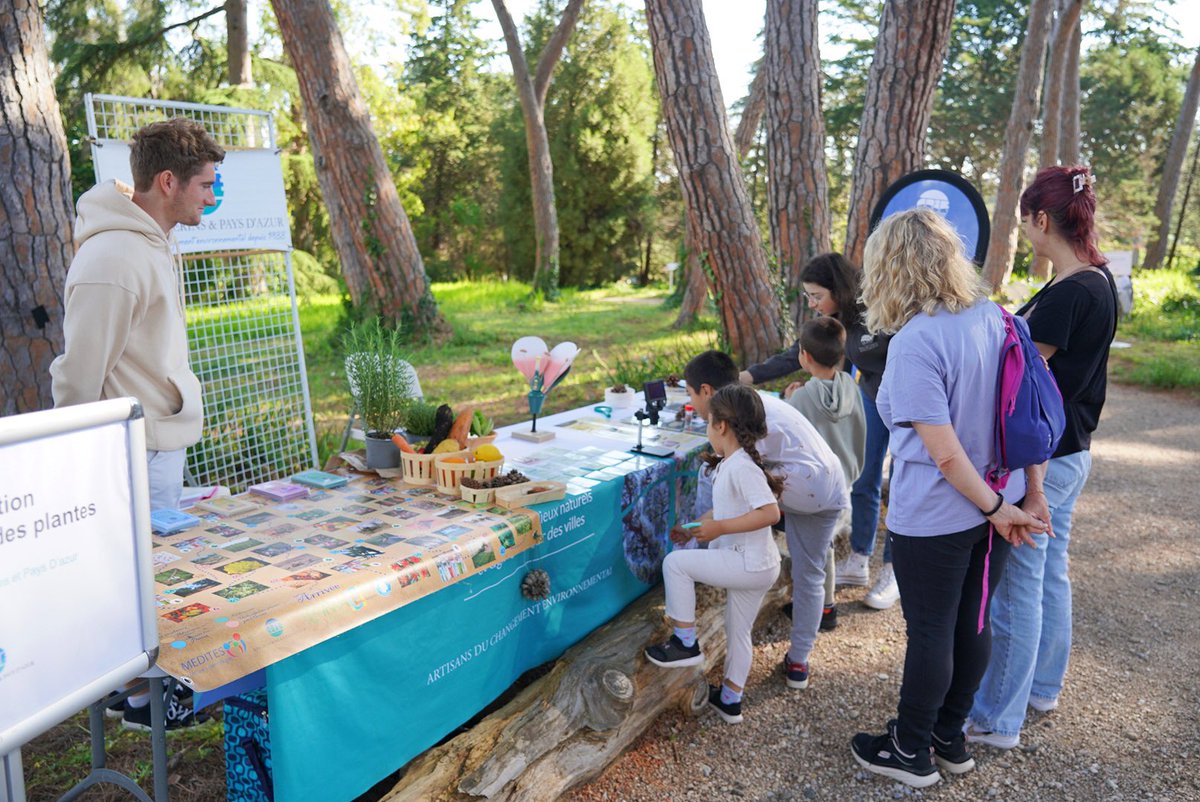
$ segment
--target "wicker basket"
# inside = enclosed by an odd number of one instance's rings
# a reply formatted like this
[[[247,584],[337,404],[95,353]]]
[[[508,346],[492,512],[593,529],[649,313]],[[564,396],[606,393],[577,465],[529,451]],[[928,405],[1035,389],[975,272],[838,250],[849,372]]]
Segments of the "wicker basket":
[[[403,471],[403,481],[411,485],[430,486],[434,485],[436,481],[434,466],[437,458],[454,457],[466,457],[470,452],[466,449],[456,451],[433,454],[418,454],[401,451],[401,463]]]
[[[466,502],[481,505],[494,503],[495,488],[471,488],[460,484],[460,489],[462,497]]]
[[[450,462],[446,459],[451,457],[465,458],[467,451],[439,455],[434,464],[435,481],[439,492],[449,495],[459,495],[462,477],[468,476],[481,481],[486,481],[496,477],[505,460]]]

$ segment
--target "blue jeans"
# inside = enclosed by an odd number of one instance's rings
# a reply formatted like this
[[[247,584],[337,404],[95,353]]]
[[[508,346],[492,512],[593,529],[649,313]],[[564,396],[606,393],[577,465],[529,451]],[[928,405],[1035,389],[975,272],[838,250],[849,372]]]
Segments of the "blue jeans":
[[[989,526],[985,523],[967,530],[940,536],[903,536],[888,532],[896,549],[894,565],[907,632],[907,643],[898,710],[897,737],[903,750],[929,749],[932,734],[949,741],[960,733],[989,659],[991,629],[978,630],[985,562],[988,566],[989,603],[1003,575],[1010,544],[997,535],[992,537],[988,560]]]
[[[1052,702],[1060,695],[1068,662],[1072,628],[1072,606],[1067,553],[1074,505],[1087,480],[1091,465],[1091,452],[1083,451],[1050,460],[1044,482],[1054,536],[1034,535],[1038,548],[1013,548],[990,610],[994,649],[970,715],[979,728],[1005,735],[1020,735],[1030,695]]]
[[[880,513],[881,491],[884,460],[888,449],[890,434],[880,417],[875,401],[864,391],[860,390],[863,402],[866,421],[865,453],[862,471],[852,486],[851,497],[851,548],[859,554],[871,555],[875,546]],[[892,545],[890,537],[885,535],[883,562],[892,562]]]

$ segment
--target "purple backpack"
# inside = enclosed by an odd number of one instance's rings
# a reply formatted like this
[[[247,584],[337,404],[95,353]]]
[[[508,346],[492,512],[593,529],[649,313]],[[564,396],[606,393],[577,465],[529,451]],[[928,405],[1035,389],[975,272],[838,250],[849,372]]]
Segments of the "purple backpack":
[[[997,305],[1002,315],[1005,331],[998,371],[994,430],[996,465],[984,476],[990,488],[998,492],[1005,488],[1011,472],[1047,461],[1056,450],[1065,429],[1065,414],[1062,396],[1048,365],[1032,341],[1027,322]],[[987,604],[992,530],[989,526],[988,552],[985,560],[982,597],[977,630],[983,632]]]
[[[1065,414],[1062,396],[1056,382],[1045,361],[1031,339],[1027,322],[999,306],[1003,317],[1005,332],[998,372],[994,431],[996,463],[986,476],[989,486],[998,491],[1005,488],[1010,472],[1047,461],[1056,450],[1065,429]]]

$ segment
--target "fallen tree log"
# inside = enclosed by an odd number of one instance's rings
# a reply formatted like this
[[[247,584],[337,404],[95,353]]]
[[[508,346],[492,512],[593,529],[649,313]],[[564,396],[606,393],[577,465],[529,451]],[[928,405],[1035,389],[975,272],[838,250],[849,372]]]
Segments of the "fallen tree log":
[[[480,799],[549,802],[559,799],[564,792],[597,776],[641,735],[660,713],[675,707],[695,716],[707,706],[707,677],[723,665],[726,647],[723,624],[724,592],[703,586],[697,586],[697,630],[706,658],[703,668],[662,669],[644,659],[643,648],[666,638],[663,589],[659,585],[628,606],[618,616],[567,651],[549,673],[520,692],[516,697],[466,732],[412,760],[396,785],[380,802],[463,802]],[[756,624],[756,630],[790,598],[789,561],[785,555],[780,578],[765,599]]]

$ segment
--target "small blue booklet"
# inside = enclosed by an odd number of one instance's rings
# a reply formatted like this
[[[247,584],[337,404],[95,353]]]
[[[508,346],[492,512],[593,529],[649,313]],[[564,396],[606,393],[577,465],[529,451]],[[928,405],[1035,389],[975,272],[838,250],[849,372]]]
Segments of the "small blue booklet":
[[[348,477],[314,469],[309,469],[291,476],[292,481],[300,484],[323,489],[330,489],[340,487],[348,483]]]
[[[192,527],[200,523],[200,519],[193,515],[170,509],[160,509],[151,511],[150,518],[153,532],[163,535],[172,535]]]

